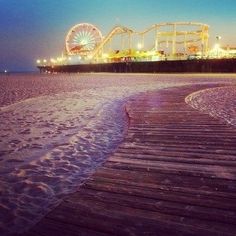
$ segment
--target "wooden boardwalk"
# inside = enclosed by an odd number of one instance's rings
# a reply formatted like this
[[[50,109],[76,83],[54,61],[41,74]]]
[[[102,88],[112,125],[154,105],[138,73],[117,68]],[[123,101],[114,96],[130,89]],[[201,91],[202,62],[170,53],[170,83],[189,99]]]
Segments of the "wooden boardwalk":
[[[206,114],[202,114],[188,106],[184,101],[185,96],[199,89],[208,87],[204,86],[186,86],[179,88],[172,88],[143,94],[137,99],[132,99],[127,105],[127,109],[130,119],[130,124],[127,136],[116,151],[76,193],[71,195],[28,232],[27,236],[64,236],[68,235],[87,236],[127,235],[131,236],[140,235],[150,236],[173,235],[204,235],[208,236],[215,235],[236,235],[236,128],[229,126],[218,120],[214,119]]]

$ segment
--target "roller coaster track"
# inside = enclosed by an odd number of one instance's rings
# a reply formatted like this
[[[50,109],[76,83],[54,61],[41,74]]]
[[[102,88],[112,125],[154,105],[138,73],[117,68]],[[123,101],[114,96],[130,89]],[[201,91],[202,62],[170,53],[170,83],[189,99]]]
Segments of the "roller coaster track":
[[[205,41],[206,46],[207,45],[209,25],[201,23],[195,22],[165,22],[167,23],[163,23],[155,24],[143,31],[139,32],[133,30],[123,26],[116,26],[111,30],[107,36],[103,38],[102,42],[98,45],[90,55],[90,58],[93,59],[100,54],[101,54],[104,47],[112,38],[112,37],[116,35],[125,33],[130,35],[130,36],[135,34],[138,35],[143,36],[153,30],[157,30],[156,31],[158,37],[170,37],[185,36],[191,35],[193,36],[197,36],[200,38],[194,39],[185,39],[182,41],[176,41],[176,38],[175,40],[175,44],[192,43],[201,41]],[[190,30],[178,31],[177,28],[179,26],[188,26],[197,27],[194,31],[194,29]],[[166,27],[173,27],[173,30],[169,31],[161,31],[160,29]],[[169,43],[173,43],[173,40],[168,41],[168,38],[165,40],[161,40],[160,39],[159,44],[161,44],[165,42]],[[175,49],[173,49],[174,53]]]
[[[158,29],[162,27],[171,26],[196,26],[201,27],[205,29],[209,29],[209,25],[201,23],[195,22],[165,22],[167,23],[163,23],[155,24],[143,31],[138,34],[144,34],[149,32],[154,29]],[[186,31],[190,34],[193,33],[197,33],[197,32],[199,33],[203,30],[198,30],[200,31]],[[186,32],[185,30],[184,32]]]
[[[135,33],[134,31],[126,27],[122,26],[115,26],[106,37],[102,40],[101,44],[98,45],[92,53],[91,56],[90,54],[91,59],[95,57],[95,56],[99,54],[99,53],[103,48],[106,43],[108,43],[111,38],[115,35],[126,33],[130,34]]]

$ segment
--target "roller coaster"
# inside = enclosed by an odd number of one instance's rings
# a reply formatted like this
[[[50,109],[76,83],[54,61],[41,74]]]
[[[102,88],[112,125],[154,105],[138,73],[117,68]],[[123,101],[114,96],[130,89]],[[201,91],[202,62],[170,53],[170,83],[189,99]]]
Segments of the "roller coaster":
[[[70,29],[66,36],[65,45],[64,60],[71,61],[75,60],[86,63],[86,62],[93,63],[119,62],[128,60],[135,61],[145,61],[166,60],[185,59],[190,55],[197,53],[203,57],[207,55],[208,51],[209,26],[206,24],[195,22],[169,22],[165,23],[155,24],[141,32],[122,26],[116,26],[104,37],[99,29],[92,24],[86,23],[77,24]]]

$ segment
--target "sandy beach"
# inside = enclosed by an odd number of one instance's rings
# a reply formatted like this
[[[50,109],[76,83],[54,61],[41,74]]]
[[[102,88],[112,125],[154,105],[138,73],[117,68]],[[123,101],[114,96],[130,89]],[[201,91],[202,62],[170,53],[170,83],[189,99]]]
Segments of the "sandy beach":
[[[75,192],[106,160],[117,148],[126,135],[129,119],[126,108],[127,103],[141,94],[148,92],[187,85],[214,85],[213,88],[203,89],[190,94],[185,99],[186,103],[201,113],[214,117],[231,126],[236,126],[236,108],[235,104],[236,88],[236,75],[224,74],[185,74],[181,75],[157,74],[150,75],[140,74],[66,74],[50,75],[28,74],[12,75],[6,76],[0,76],[0,188],[0,235],[7,235],[26,231],[60,203],[69,194]]]

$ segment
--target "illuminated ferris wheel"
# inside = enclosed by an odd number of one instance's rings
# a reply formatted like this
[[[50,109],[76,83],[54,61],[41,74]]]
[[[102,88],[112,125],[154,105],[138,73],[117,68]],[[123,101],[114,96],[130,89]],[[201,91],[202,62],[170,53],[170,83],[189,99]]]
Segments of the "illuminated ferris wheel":
[[[66,37],[66,50],[68,55],[77,55],[86,56],[90,54],[97,46],[97,45],[101,43],[102,39],[102,35],[99,29],[93,25],[91,24],[86,23],[82,23],[74,26],[70,29]]]

